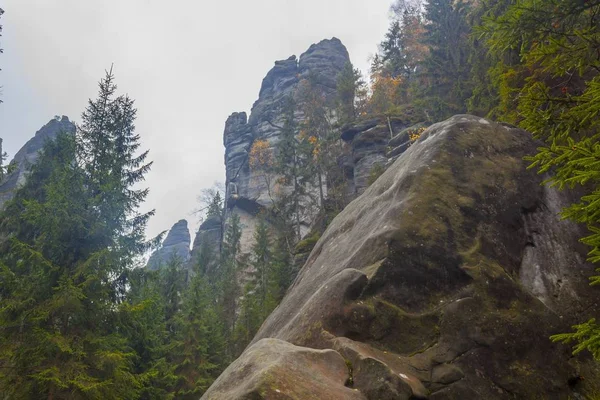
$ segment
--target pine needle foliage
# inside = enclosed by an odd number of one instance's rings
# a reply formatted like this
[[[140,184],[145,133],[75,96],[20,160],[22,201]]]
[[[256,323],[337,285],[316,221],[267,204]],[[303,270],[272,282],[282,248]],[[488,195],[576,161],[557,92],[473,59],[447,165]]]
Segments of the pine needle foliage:
[[[144,164],[147,151],[138,156],[139,138],[134,132],[135,108],[127,97],[114,97],[113,76],[109,73],[101,82],[98,100],[91,101],[83,116],[83,123],[77,135],[59,134],[56,140],[46,143],[24,186],[17,192],[0,217],[0,278],[2,282],[0,316],[0,390],[11,398],[88,399],[112,399],[139,398],[144,384],[144,376],[134,368],[138,357],[119,324],[125,310],[122,306],[127,287],[127,273],[135,264],[135,260],[148,245],[143,239],[146,222],[152,213],[138,214],[137,208],[148,192],[132,189],[132,184],[142,181],[151,164]]]
[[[597,52],[600,47],[600,1],[523,0],[510,5],[502,15],[488,19],[482,28],[491,52],[499,58],[510,52],[519,52],[520,63],[499,64],[501,83],[499,91],[505,110],[505,116],[530,132],[545,144],[530,159],[531,167],[550,176],[546,183],[561,189],[579,187],[585,193],[578,202],[563,210],[563,217],[587,225],[591,233],[580,241],[590,246],[589,260],[596,263],[600,261],[600,142],[600,62]],[[552,336],[555,341],[576,342],[575,354],[587,348],[598,360],[600,355],[600,328],[593,319],[586,323],[574,326],[575,332]],[[600,284],[600,276],[593,276],[591,280],[592,285]]]

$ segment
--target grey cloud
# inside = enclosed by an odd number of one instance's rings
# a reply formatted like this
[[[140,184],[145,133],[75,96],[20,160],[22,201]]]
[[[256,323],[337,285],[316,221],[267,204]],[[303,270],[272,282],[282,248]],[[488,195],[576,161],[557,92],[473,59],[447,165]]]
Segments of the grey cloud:
[[[142,0],[5,0],[3,46],[6,54],[0,56],[0,84],[4,86],[3,103],[0,107],[0,137],[4,137],[4,146],[11,156],[43,125],[55,115],[66,115],[77,122],[88,98],[95,96],[97,82],[113,62],[120,93],[125,92],[135,99],[138,110],[137,129],[155,164],[145,183],[152,189],[144,208],[156,208],[157,214],[150,222],[148,235],[155,235],[183,217],[189,219],[192,230],[197,226],[190,213],[196,206],[196,197],[202,189],[224,179],[222,132],[226,118],[233,111],[248,111],[256,98],[263,77],[276,60],[304,52],[312,43],[335,36],[344,42],[355,65],[366,71],[369,57],[387,29],[389,1],[345,0],[170,1]]]

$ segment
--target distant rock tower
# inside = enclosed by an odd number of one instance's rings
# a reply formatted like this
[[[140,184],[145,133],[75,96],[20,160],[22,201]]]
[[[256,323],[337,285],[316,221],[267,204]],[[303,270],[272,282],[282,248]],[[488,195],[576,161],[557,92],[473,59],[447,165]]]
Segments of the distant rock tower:
[[[184,218],[173,225],[166,238],[159,249],[154,252],[149,259],[147,265],[148,269],[155,270],[170,261],[172,257],[177,257],[185,265],[190,258],[190,247],[191,239],[187,221]]]
[[[36,132],[35,136],[26,143],[15,155],[10,164],[15,165],[15,169],[0,182],[0,209],[2,209],[5,203],[12,198],[16,189],[24,184],[28,173],[32,165],[37,161],[40,151],[47,140],[52,140],[61,132],[75,134],[76,128],[74,124],[65,116],[54,118]]]
[[[265,140],[273,150],[280,137],[280,129],[276,127],[283,125],[284,114],[283,107],[287,97],[295,93],[299,83],[312,75],[329,102],[333,103],[336,95],[337,77],[349,59],[348,51],[339,39],[333,38],[314,44],[298,58],[292,56],[285,60],[276,61],[274,66],[267,74],[262,83],[258,99],[254,104],[249,118],[244,112],[233,113],[225,122],[224,136],[226,176],[225,225],[232,214],[239,215],[242,226],[241,250],[244,254],[250,250],[257,221],[256,215],[262,208],[270,206],[272,201],[268,194],[262,179],[249,169],[248,155],[253,142],[257,139]],[[307,215],[302,224],[303,234],[309,230],[313,215]],[[298,115],[300,122],[303,116]]]

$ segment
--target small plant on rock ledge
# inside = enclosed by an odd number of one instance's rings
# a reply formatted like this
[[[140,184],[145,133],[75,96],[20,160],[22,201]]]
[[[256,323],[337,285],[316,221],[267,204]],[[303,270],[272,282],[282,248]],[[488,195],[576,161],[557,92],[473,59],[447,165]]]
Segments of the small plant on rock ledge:
[[[374,164],[370,171],[369,176],[367,182],[369,186],[373,184],[385,171],[385,167],[381,164],[379,163],[375,163],[377,164]]]

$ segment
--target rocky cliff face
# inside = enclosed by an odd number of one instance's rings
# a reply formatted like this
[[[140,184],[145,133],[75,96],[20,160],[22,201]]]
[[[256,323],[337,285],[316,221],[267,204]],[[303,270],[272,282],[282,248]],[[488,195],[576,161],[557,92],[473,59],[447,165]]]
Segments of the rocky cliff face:
[[[255,139],[266,140],[273,150],[279,138],[283,115],[282,110],[286,98],[294,93],[300,81],[312,74],[328,99],[332,101],[335,94],[337,76],[349,58],[347,50],[338,39],[334,38],[314,44],[297,59],[294,55],[285,60],[275,62],[275,66],[267,74],[263,80],[258,99],[253,105],[250,117],[243,113],[234,113],[228,119],[225,126],[224,134],[226,177],[226,218],[233,213],[238,214],[244,228],[242,239],[242,252],[249,252],[256,221],[255,214],[263,208],[270,205],[272,201],[263,179],[248,167],[248,153]],[[307,231],[311,221],[309,215],[304,225]],[[298,118],[303,118],[299,113]]]
[[[348,177],[351,182],[353,190],[352,196],[362,194],[369,185],[373,177],[372,172],[377,165],[383,169],[390,161],[407,149],[410,144],[408,133],[407,122],[394,118],[389,119],[383,118],[378,118],[359,122],[346,126],[342,130],[341,139],[350,144],[352,150],[349,161],[352,170]]]
[[[549,335],[570,330],[569,325],[596,315],[596,294],[586,281],[594,268],[584,261],[586,250],[577,241],[582,228],[556,215],[568,201],[565,194],[541,185],[542,177],[527,169],[522,157],[535,151],[536,144],[527,132],[473,116],[460,115],[434,125],[404,151],[379,179],[339,214],[324,233],[280,305],[263,324],[253,342],[204,395],[203,399],[306,399],[310,398],[353,399],[498,399],[579,398],[579,385],[598,380],[598,366],[585,355],[573,357],[568,346],[550,343]],[[581,374],[587,380],[573,385]]]
[[[74,134],[76,129],[75,125],[71,123],[68,117],[62,116],[53,119],[36,132],[34,137],[27,142],[15,155],[11,162],[14,166],[14,171],[6,177],[0,184],[0,210],[4,203],[12,198],[14,190],[24,183],[28,172],[30,168],[37,160],[39,151],[43,148],[45,141],[54,139],[59,132],[64,132]]]
[[[190,259],[187,267],[191,271],[195,270],[195,266],[199,265],[203,268],[205,273],[212,273],[219,262],[222,238],[222,221],[220,217],[216,216],[212,216],[207,218],[200,226],[193,243]]]
[[[152,270],[157,269],[169,262],[173,257],[177,257],[181,261],[183,265],[187,264],[190,259],[190,245],[191,239],[187,221],[182,219],[173,225],[171,229],[168,233],[160,248],[155,251],[150,257],[146,267]]]

